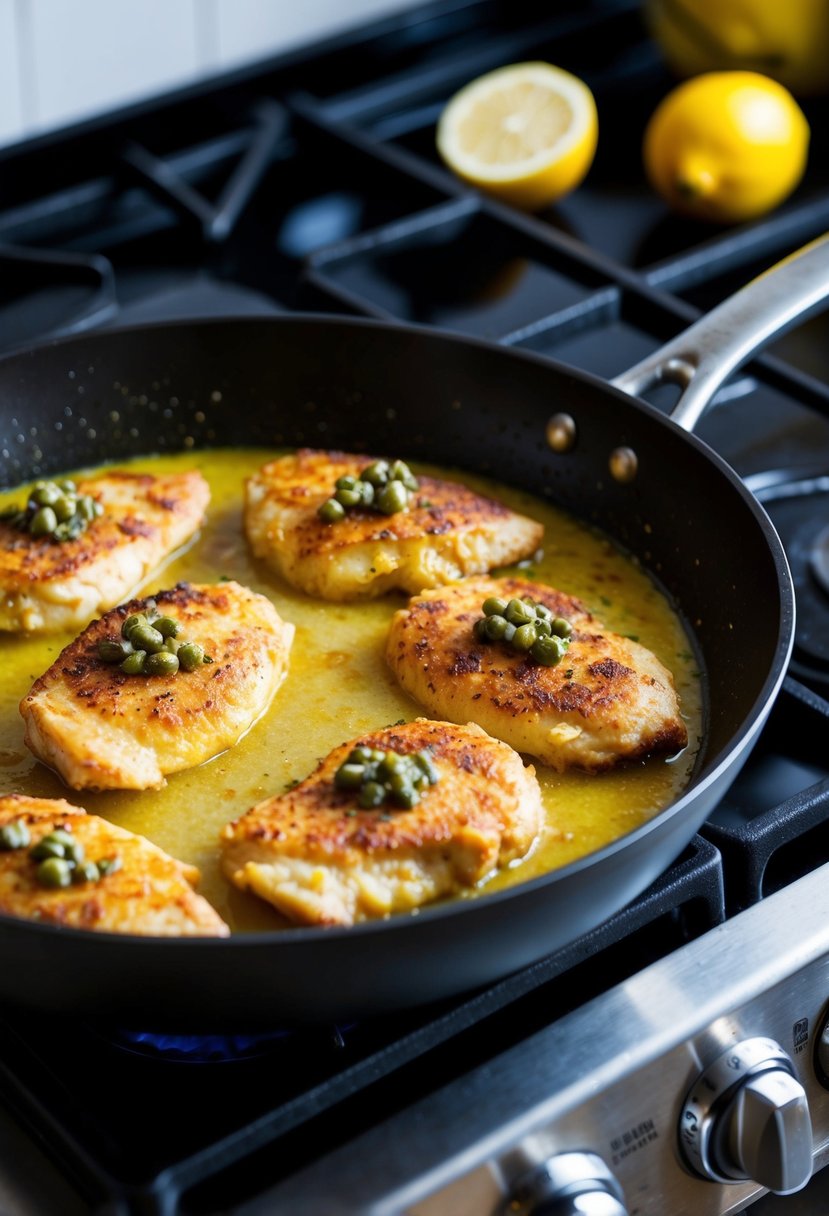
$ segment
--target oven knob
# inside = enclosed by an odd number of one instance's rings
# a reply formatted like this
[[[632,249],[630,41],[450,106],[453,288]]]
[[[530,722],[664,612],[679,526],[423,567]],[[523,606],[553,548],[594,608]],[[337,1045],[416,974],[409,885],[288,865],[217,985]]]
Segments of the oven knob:
[[[679,1132],[680,1145],[687,1164],[699,1175],[720,1182],[741,1182],[751,1179],[774,1193],[789,1194],[803,1188],[810,1179],[812,1167],[812,1134],[808,1103],[804,1089],[794,1075],[790,1059],[778,1044],[766,1038],[753,1038],[734,1045],[711,1064],[689,1090],[682,1109]]]
[[[627,1216],[619,1183],[600,1157],[590,1152],[568,1152],[554,1155],[542,1165],[518,1179],[502,1209],[503,1216],[561,1216]]]

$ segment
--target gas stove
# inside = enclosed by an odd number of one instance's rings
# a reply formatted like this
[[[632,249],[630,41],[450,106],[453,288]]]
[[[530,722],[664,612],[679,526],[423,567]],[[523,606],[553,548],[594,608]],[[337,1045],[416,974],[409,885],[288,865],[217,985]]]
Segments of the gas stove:
[[[308,1213],[430,1216],[517,1212],[665,1213],[790,1212],[800,1200],[764,1194],[798,1187],[814,1168],[805,1211],[825,1210],[829,1132],[829,834],[829,766],[823,741],[829,722],[829,518],[829,319],[823,315],[797,328],[723,387],[697,433],[732,464],[766,506],[786,546],[795,578],[799,621],[792,665],[760,742],[720,806],[675,864],[633,904],[564,950],[482,991],[382,1019],[304,1030],[221,1025],[208,1035],[180,1026],[77,1020],[9,1008],[0,1011],[0,1123],[8,1146],[0,1161],[0,1210],[10,1213]],[[817,156],[790,202],[754,224],[717,232],[668,215],[644,182],[638,146],[646,118],[672,82],[632,0],[503,3],[445,0],[194,88],[0,151],[0,351],[15,351],[43,338],[152,320],[304,311],[407,320],[538,352],[609,379],[631,366],[759,271],[829,227],[829,174]],[[524,59],[547,59],[583,76],[596,94],[602,123],[598,158],[583,187],[555,208],[531,217],[479,197],[443,170],[434,151],[435,118],[456,88],[490,68]],[[815,131],[825,126],[827,100],[803,103]],[[669,410],[672,390],[658,389],[652,403]]]

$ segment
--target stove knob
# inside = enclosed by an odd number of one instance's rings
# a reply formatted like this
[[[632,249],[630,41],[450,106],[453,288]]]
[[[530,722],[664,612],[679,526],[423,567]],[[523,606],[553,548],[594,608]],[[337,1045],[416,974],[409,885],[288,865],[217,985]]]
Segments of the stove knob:
[[[794,1075],[791,1063],[783,1049],[772,1040],[757,1038],[738,1043],[713,1062],[693,1085],[684,1102],[680,1121],[679,1138],[684,1157],[694,1171],[706,1178],[721,1182],[755,1181],[775,1193],[787,1195],[803,1188],[810,1179],[812,1166],[812,1132],[806,1092]]]
[[[565,1152],[550,1158],[543,1165],[519,1178],[502,1209],[503,1216],[608,1216],[627,1216],[619,1183],[600,1157],[590,1152]]]

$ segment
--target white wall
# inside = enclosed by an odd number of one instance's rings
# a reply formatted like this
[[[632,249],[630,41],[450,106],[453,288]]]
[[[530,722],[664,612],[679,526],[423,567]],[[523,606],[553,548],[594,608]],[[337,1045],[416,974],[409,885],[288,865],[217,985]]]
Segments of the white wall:
[[[0,0],[0,144],[6,144],[194,80],[416,5],[421,0]]]

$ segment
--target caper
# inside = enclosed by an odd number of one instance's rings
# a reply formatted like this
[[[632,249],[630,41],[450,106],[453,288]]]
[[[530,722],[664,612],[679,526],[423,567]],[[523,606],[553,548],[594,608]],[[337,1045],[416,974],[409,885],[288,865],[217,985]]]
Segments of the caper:
[[[552,625],[550,619],[537,618],[534,624],[539,637],[544,636],[550,636],[552,632]]]
[[[568,638],[572,635],[573,629],[572,624],[564,618],[560,617],[556,617],[552,623],[552,627],[553,633],[563,638]]]
[[[395,801],[401,806],[406,809],[410,809],[419,803],[421,795],[417,789],[412,786],[408,786],[401,791],[395,793]]]
[[[179,657],[165,650],[148,655],[143,668],[144,674],[150,676],[168,676],[173,675],[179,670],[180,664]]]
[[[337,489],[334,497],[337,502],[345,508],[354,507],[362,502],[362,494],[356,487],[349,489]]]
[[[55,511],[50,506],[44,506],[37,510],[32,518],[30,525],[30,531],[33,536],[48,535],[54,533],[57,527],[58,521]]]
[[[409,467],[404,461],[398,460],[393,463],[390,470],[390,479],[396,479],[401,481],[407,490],[414,491],[419,488],[419,483]]]
[[[77,507],[77,513],[84,522],[90,522],[95,516],[95,504],[90,496],[84,495],[78,500]]]
[[[36,876],[38,881],[42,886],[50,888],[63,888],[69,886],[72,880],[73,863],[57,856],[51,856],[40,862],[36,870]]]
[[[328,498],[318,509],[317,513],[320,519],[325,523],[332,524],[343,519],[345,515],[345,508],[334,498]]]
[[[486,642],[490,641],[487,627],[489,618],[481,618],[475,621],[473,628],[473,634],[476,640],[480,642]]]
[[[31,493],[28,501],[38,507],[45,506],[54,506],[63,496],[61,489],[54,482],[46,482],[36,486]]]
[[[95,517],[100,517],[103,513],[103,504],[96,500],[92,500],[93,512]]]
[[[77,504],[73,497],[61,495],[52,505],[59,522],[68,522],[75,516]]]
[[[144,670],[147,654],[145,650],[138,650],[127,656],[120,665],[120,670],[129,675],[134,675],[141,674]]]
[[[553,615],[549,608],[542,604],[537,604],[535,607],[537,617],[543,620],[552,621]]]
[[[539,637],[531,648],[530,653],[532,658],[541,665],[556,666],[566,652],[567,646],[562,639],[555,635]]]
[[[380,783],[376,781],[370,781],[363,784],[360,789],[357,800],[360,807],[367,809],[381,805],[385,800],[386,792],[384,786]]]
[[[519,599],[514,598],[508,602],[504,615],[507,620],[518,628],[531,622],[535,616],[534,611],[525,604]]]
[[[128,636],[130,641],[135,648],[144,650],[150,654],[156,653],[164,649],[165,640],[162,634],[151,625],[139,625],[130,630]]]
[[[387,461],[383,460],[379,460],[374,462],[361,472],[360,479],[368,482],[372,484],[376,487],[382,487],[389,481],[389,465]]]
[[[363,745],[359,745],[353,748],[349,756],[349,762],[365,764],[372,759],[372,749]]]
[[[127,639],[133,628],[142,625],[147,625],[149,622],[146,614],[142,613],[129,615],[122,624],[121,633]]]
[[[502,616],[498,615],[493,615],[482,619],[483,631],[487,639],[491,641],[498,641],[503,640],[510,626],[509,622]]]
[[[85,856],[85,849],[83,843],[76,839],[72,839],[69,843],[65,845],[64,857],[77,865],[83,861]]]
[[[359,479],[352,475],[345,475],[338,478],[335,483],[336,490],[354,490],[358,487]]]
[[[489,597],[483,604],[483,611],[486,616],[491,616],[498,615],[503,617],[508,605],[506,601],[497,597]]]
[[[363,764],[351,763],[344,763],[337,769],[334,779],[334,783],[337,788],[346,789],[359,789],[362,783],[365,770]]]
[[[180,626],[179,622],[166,616],[161,616],[153,622],[153,626],[165,639],[176,638],[180,631]]]
[[[132,647],[131,643],[125,640],[117,640],[110,638],[106,638],[99,641],[97,647],[97,651],[98,655],[104,662],[111,663],[121,662],[128,654],[132,653]]]
[[[100,870],[95,862],[89,860],[79,862],[75,867],[71,875],[71,880],[73,884],[81,884],[98,881],[101,876]]]
[[[439,773],[432,760],[425,750],[415,754],[413,758],[415,764],[424,774],[428,779],[431,784],[436,784],[439,778]]]
[[[4,825],[0,829],[0,851],[10,851],[27,847],[30,842],[30,835],[28,827],[22,820],[16,820]]]
[[[66,850],[64,844],[58,841],[50,840],[49,836],[45,836],[30,851],[29,856],[35,860],[40,860],[50,858],[64,858]]]
[[[512,640],[513,647],[522,651],[529,651],[538,638],[536,628],[534,623],[528,623],[516,629],[516,632]]]
[[[194,670],[201,665],[205,660],[204,648],[199,643],[189,642],[185,642],[180,647],[177,653],[177,661],[183,670],[189,672]]]
[[[401,481],[393,478],[384,486],[376,498],[376,505],[383,514],[389,515],[394,514],[405,509],[408,504],[408,492]]]
[[[362,505],[367,506],[373,505],[375,498],[375,486],[370,482],[361,480],[358,484],[358,489]]]
[[[179,651],[185,643],[173,637],[169,637],[165,639],[165,648],[170,654],[178,655]]]
[[[112,874],[120,870],[123,864],[120,856],[115,855],[111,858],[99,859],[96,863],[100,873],[101,877]]]
[[[75,494],[77,491],[77,485],[72,479],[63,479],[57,483],[58,489],[65,494]]]

